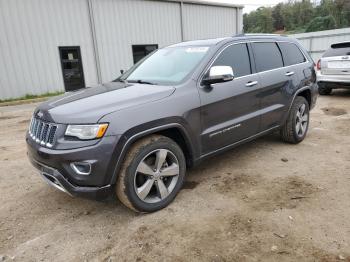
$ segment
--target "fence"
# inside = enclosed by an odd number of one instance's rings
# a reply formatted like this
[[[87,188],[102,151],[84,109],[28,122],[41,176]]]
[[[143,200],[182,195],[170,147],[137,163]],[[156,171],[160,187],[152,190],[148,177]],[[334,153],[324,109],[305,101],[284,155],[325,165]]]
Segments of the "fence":
[[[349,41],[350,43],[350,28],[342,28],[344,29],[339,29],[322,31],[307,33],[295,34],[290,36],[298,39],[302,45],[306,48],[314,60],[317,61],[322,55],[333,43]]]

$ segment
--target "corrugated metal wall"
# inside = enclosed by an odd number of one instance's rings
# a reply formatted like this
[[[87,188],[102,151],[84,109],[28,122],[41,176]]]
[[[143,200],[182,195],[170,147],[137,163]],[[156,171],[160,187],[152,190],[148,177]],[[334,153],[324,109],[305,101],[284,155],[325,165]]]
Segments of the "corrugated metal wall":
[[[322,31],[308,33],[296,34],[290,36],[298,39],[301,44],[308,50],[315,62],[319,59],[322,55],[330,46],[332,44],[339,42],[350,41],[350,28],[339,29]]]
[[[143,44],[157,44],[161,47],[182,41],[181,20],[181,4],[177,2],[144,0],[0,0],[0,100],[19,97],[29,94],[41,94],[58,91],[64,91],[64,85],[58,46],[80,46],[86,86],[98,83],[97,68],[100,64],[101,77],[103,82],[115,79],[119,74],[120,69],[127,69],[133,64],[132,45]],[[184,39],[186,40],[233,35],[238,28],[242,28],[242,9],[238,10],[238,18],[236,8],[199,5],[183,3]],[[95,25],[96,43],[99,62],[95,60],[94,51],[94,43],[90,26],[89,1],[90,1]]]
[[[234,35],[237,31],[237,24],[236,26],[237,18],[237,9],[223,7],[209,6],[193,4],[184,4],[183,16],[184,26],[184,40],[200,39],[221,37]]]
[[[63,91],[64,89],[58,46],[80,46],[82,58],[86,84],[91,84],[96,83],[96,68],[95,68],[91,36],[89,26],[87,3],[85,0],[9,0],[0,0],[0,99],[4,99],[18,97],[28,94],[41,94],[49,92]]]
[[[147,44],[158,44],[160,48],[177,42],[181,42],[180,12],[179,11],[180,7],[179,3],[154,1],[132,0],[94,0],[93,4],[95,19],[97,42],[101,65],[102,79],[105,82],[114,79],[120,75],[120,69],[126,69],[133,65],[132,45]]]
[[[243,33],[243,8],[240,8],[236,9],[238,15],[237,20],[237,32],[238,34]]]

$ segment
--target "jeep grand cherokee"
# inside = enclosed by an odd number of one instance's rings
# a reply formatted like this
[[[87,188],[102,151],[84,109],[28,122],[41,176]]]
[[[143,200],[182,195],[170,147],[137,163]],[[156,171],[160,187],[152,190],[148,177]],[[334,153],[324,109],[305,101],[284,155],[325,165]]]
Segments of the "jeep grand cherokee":
[[[271,132],[279,130],[282,140],[295,144],[301,142],[306,136],[310,119],[309,110],[315,106],[317,89],[315,72],[313,62],[303,47],[294,39],[282,36],[260,35],[242,35],[226,38],[184,42],[157,50],[137,63],[113,82],[68,93],[43,103],[36,108],[26,137],[29,159],[49,184],[69,194],[97,199],[103,199],[115,193],[126,206],[140,212],[152,212],[167,206],[181,189],[187,169],[214,155]]]

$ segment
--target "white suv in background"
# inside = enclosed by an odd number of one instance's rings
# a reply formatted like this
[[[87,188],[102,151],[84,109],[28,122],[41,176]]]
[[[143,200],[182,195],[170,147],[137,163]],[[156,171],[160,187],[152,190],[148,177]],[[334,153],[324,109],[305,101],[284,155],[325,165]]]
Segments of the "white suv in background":
[[[322,57],[317,63],[317,80],[319,87],[319,95],[329,95],[332,91],[332,89],[339,88],[350,88],[350,42],[342,42],[340,43],[332,44],[330,48],[324,53]]]

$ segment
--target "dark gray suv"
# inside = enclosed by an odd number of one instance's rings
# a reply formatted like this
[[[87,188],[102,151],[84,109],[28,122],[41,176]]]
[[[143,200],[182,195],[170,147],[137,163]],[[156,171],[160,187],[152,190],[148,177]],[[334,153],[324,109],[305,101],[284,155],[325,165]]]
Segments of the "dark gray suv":
[[[301,142],[306,136],[309,120],[309,110],[315,106],[317,89],[314,63],[301,45],[294,39],[282,36],[260,35],[241,35],[233,37],[185,42],[157,50],[143,59],[113,82],[68,93],[41,104],[35,111],[26,137],[29,159],[48,183],[66,193],[96,199],[103,199],[115,193],[125,205],[139,212],[151,212],[166,207],[181,189],[187,168],[194,166],[209,157],[278,129],[283,140],[295,144]]]

